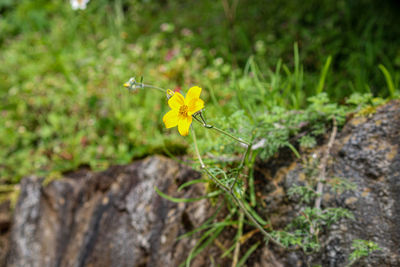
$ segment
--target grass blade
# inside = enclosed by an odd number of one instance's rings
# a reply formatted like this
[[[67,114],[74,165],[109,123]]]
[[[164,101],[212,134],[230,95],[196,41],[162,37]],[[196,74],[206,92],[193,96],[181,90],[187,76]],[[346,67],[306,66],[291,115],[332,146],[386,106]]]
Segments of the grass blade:
[[[289,147],[296,156],[296,157],[300,159],[301,157],[298,151],[297,150],[292,144],[289,143],[285,144]]]
[[[254,152],[252,156],[252,158],[250,162],[249,179],[250,198],[250,205],[253,207],[257,206],[256,205],[255,187],[254,184],[254,167],[257,156],[257,152]]]
[[[241,258],[236,267],[238,267],[243,266],[243,265],[254,251],[256,250],[260,243],[261,242],[257,242],[257,243],[253,245],[250,249],[246,251],[245,255]]]
[[[208,194],[207,195],[196,198],[178,198],[172,197],[162,192],[155,186],[155,191],[162,197],[172,202],[179,203],[183,203],[194,202],[205,198],[209,198],[217,196],[222,192],[220,191],[215,191]]]
[[[191,251],[186,261],[186,267],[190,267],[190,263],[192,259],[202,252],[209,244],[217,238],[224,228],[224,226],[219,226],[221,227],[213,228],[211,229],[204,234],[200,239],[196,245]],[[207,240],[203,243],[202,242],[203,240]],[[210,236],[208,239],[206,237]]]
[[[247,202],[243,202],[244,204],[244,205],[248,211],[258,222],[259,223],[262,225],[264,225],[269,224],[259,216],[250,206]]]
[[[385,77],[388,88],[390,93],[390,97],[393,98],[395,97],[395,87],[391,76],[388,70],[381,64],[379,64],[379,68],[382,72]]]
[[[326,77],[333,57],[329,56],[326,61],[324,66],[321,72],[320,78],[317,89],[316,90],[316,94],[320,94],[323,90],[325,82]]]
[[[235,221],[222,221],[224,222],[220,222],[212,224],[204,224],[191,231],[180,236],[179,236],[177,240],[181,240],[182,239],[190,236],[200,231],[211,227],[232,226],[237,224],[239,222]]]
[[[208,182],[208,179],[194,179],[196,180],[192,180],[187,182],[183,184],[178,188],[178,192],[182,190],[184,188],[191,185],[198,183],[204,183]]]

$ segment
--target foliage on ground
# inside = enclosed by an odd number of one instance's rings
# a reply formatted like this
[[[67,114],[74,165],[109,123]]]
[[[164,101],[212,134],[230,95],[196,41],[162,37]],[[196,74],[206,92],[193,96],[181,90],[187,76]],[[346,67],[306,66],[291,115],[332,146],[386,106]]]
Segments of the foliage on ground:
[[[341,100],[353,93],[370,93],[374,96],[393,97],[395,93],[389,88],[398,88],[400,57],[396,16],[391,3],[377,5],[371,1],[309,1],[301,5],[291,2],[271,1],[266,5],[252,1],[239,1],[236,9],[226,10],[220,1],[183,2],[179,1],[99,0],[89,2],[87,10],[72,10],[68,1],[21,0],[13,1],[0,1],[0,96],[1,100],[0,135],[0,175],[2,183],[15,183],[27,174],[44,174],[56,177],[65,171],[88,165],[93,169],[102,169],[112,164],[123,164],[152,153],[164,153],[165,147],[174,155],[186,153],[188,141],[163,128],[161,118],[167,109],[164,98],[155,97],[156,92],[146,90],[137,95],[132,95],[122,89],[122,85],[132,74],[146,77],[144,81],[173,89],[179,87],[184,91],[194,84],[204,87],[203,96],[207,103],[206,116],[213,122],[223,122],[226,116],[234,122],[246,110],[257,114],[257,123],[264,123],[257,136],[268,134],[277,143],[265,146],[260,155],[268,157],[278,148],[288,143],[288,137],[296,134],[297,123],[318,117],[299,110],[314,104],[311,97],[323,91],[316,99]],[[315,132],[302,139],[303,146],[312,145]],[[210,143],[201,145],[209,147],[216,146],[209,137]],[[254,114],[248,114],[254,124]]]

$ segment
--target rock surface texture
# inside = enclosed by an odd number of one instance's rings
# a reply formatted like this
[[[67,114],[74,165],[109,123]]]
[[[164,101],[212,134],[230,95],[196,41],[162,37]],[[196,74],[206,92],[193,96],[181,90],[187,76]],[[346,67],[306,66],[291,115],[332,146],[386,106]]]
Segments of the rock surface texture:
[[[9,266],[177,266],[184,261],[196,241],[187,239],[177,240],[178,236],[193,229],[207,219],[214,210],[205,199],[194,203],[173,203],[158,196],[154,189],[155,185],[164,193],[178,197],[197,197],[205,194],[201,186],[192,186],[178,193],[177,187],[187,181],[198,178],[200,174],[171,160],[156,156],[124,166],[111,168],[104,172],[96,173],[81,171],[43,186],[41,178],[29,177],[22,181],[20,197],[15,209],[11,230],[8,256],[4,263]],[[316,256],[306,256],[299,252],[286,252],[270,245],[261,248],[248,260],[248,266],[306,266],[310,264],[319,264],[323,266],[346,266],[351,249],[351,242],[355,239],[373,240],[383,249],[357,262],[352,266],[400,266],[400,102],[392,101],[368,117],[356,117],[350,120],[338,135],[332,147],[326,168],[327,177],[339,177],[355,183],[359,189],[338,195],[324,188],[322,207],[340,206],[351,210],[357,220],[343,220],[321,235],[322,251]],[[307,168],[299,161],[281,161],[274,159],[269,162],[259,164],[256,175],[257,193],[260,202],[265,204],[260,213],[268,217],[275,229],[281,228],[299,213],[300,205],[288,199],[287,192],[292,185],[302,183]],[[210,255],[222,266],[229,266],[229,259],[225,262],[217,259],[221,252],[218,248],[210,248],[194,260],[192,266],[211,266]],[[219,243],[228,248],[235,231],[219,237]],[[320,157],[326,146],[321,146],[311,153]]]
[[[176,204],[158,196],[154,189],[155,185],[165,193],[180,197],[192,197],[199,196],[198,186],[177,194],[177,185],[189,180],[199,178],[199,173],[163,157],[153,157],[124,167],[115,167],[100,173],[83,172],[51,182],[48,186],[42,186],[42,180],[34,177],[27,178],[22,181],[20,197],[16,208],[11,235],[11,247],[6,266],[177,266],[184,261],[193,244],[188,240],[176,241],[177,237],[193,228],[192,223],[207,218],[207,200],[189,204]],[[194,262],[201,267],[201,262]]]
[[[393,101],[379,108],[376,112],[366,117],[355,117],[348,122],[337,137],[331,149],[326,168],[326,179],[337,177],[348,181],[357,185],[357,189],[353,191],[346,191],[341,194],[336,194],[325,187],[323,194],[322,207],[343,207],[349,209],[353,214],[356,220],[344,220],[332,226],[330,230],[321,236],[322,252],[316,255],[307,257],[298,253],[282,253],[276,261],[283,266],[307,266],[307,263],[325,266],[345,266],[349,263],[348,256],[352,252],[351,247],[353,239],[360,239],[373,241],[380,245],[382,250],[356,262],[351,266],[400,266],[400,101]],[[261,189],[266,196],[264,200],[266,204],[265,214],[280,214],[274,218],[270,218],[275,228],[279,228],[286,224],[295,216],[299,216],[300,205],[287,199],[287,192],[293,184],[303,184],[310,171],[309,166],[299,162],[288,162],[281,164],[278,160],[266,163],[259,168],[258,179],[263,181]],[[318,159],[322,159],[322,153],[326,150],[326,145],[316,149],[309,156]],[[280,168],[273,167],[280,164]]]
[[[363,266],[400,266],[400,106],[399,102],[393,102],[381,108],[370,118],[355,118],[345,127],[341,134],[341,138],[335,143],[332,153],[332,161],[329,167],[331,177],[338,177],[347,179],[357,185],[356,191],[343,194],[334,199],[337,205],[351,209],[356,220],[344,222],[330,232],[326,241],[328,244],[323,259],[323,263],[330,266],[341,266],[349,253],[350,244],[353,239],[362,239],[375,241],[383,250],[358,263]]]

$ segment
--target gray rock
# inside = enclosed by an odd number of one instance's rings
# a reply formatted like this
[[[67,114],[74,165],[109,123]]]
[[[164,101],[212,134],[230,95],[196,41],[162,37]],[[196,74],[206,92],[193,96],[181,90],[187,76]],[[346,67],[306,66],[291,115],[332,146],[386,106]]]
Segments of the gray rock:
[[[322,207],[343,207],[351,210],[356,220],[343,220],[337,224],[332,226],[330,230],[322,235],[320,241],[324,245],[321,253],[313,256],[305,256],[297,252],[297,256],[302,262],[297,266],[306,266],[310,264],[319,264],[323,266],[344,266],[348,263],[348,257],[351,252],[351,244],[354,239],[362,239],[376,242],[383,249],[365,258],[360,260],[351,266],[400,266],[400,105],[400,101],[393,101],[379,108],[376,113],[367,117],[355,117],[348,122],[337,138],[330,152],[330,156],[326,168],[328,177],[338,177],[349,181],[357,185],[357,191],[347,191],[342,194],[335,194],[325,188]],[[280,229],[295,217],[299,215],[300,205],[287,199],[287,191],[294,184],[303,184],[309,171],[303,163],[288,161],[285,166],[281,167],[271,175],[268,171],[258,179],[264,180],[267,184],[266,188],[270,188],[269,184],[279,185],[274,191],[266,190],[267,214],[276,214],[279,219],[271,220],[275,229]],[[289,260],[294,257],[292,253],[283,253],[279,260],[286,266],[296,266]],[[311,152],[320,158],[326,146],[322,146]]]
[[[336,201],[338,205],[348,208],[352,211],[356,219],[352,221],[344,221],[339,229],[328,234],[328,247],[335,242],[339,243],[336,247],[337,253],[345,258],[349,255],[352,239],[362,239],[374,241],[381,247],[382,251],[374,253],[369,257],[359,261],[355,266],[400,266],[400,127],[400,102],[394,101],[376,110],[378,112],[367,118],[355,118],[349,122],[343,130],[340,137],[335,143],[332,153],[332,161],[329,167],[330,175],[346,179],[356,184],[358,190],[354,192],[349,192],[337,197]],[[332,265],[333,259],[325,256],[322,263]],[[333,266],[341,266],[344,260],[338,260],[338,264]]]
[[[41,179],[30,177],[22,180],[20,197],[16,207],[11,235],[11,248],[7,262],[7,266],[177,266],[185,260],[193,244],[188,238],[177,242],[177,237],[191,229],[206,219],[209,211],[207,201],[202,201],[192,204],[175,204],[158,196],[154,189],[155,185],[164,193],[180,197],[194,197],[203,194],[201,187],[197,186],[177,194],[177,186],[190,179],[199,178],[198,173],[171,160],[161,157],[154,157],[122,167],[114,167],[102,173],[83,172],[54,181],[47,186],[42,186]]]

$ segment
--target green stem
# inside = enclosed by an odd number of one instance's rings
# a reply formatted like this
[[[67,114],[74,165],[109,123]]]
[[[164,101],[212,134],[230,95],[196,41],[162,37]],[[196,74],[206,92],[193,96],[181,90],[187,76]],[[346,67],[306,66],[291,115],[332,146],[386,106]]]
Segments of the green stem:
[[[235,140],[248,146],[249,148],[250,144],[250,143],[246,141],[241,139],[242,138],[238,138],[227,132],[214,126],[213,125],[211,129],[213,129],[218,132],[223,134]]]
[[[250,198],[250,203],[253,208],[256,204],[256,201],[254,183],[254,169],[255,161],[257,156],[257,152],[253,152],[255,153],[251,156],[250,165],[249,163],[250,168],[249,173],[249,180]]]
[[[242,170],[244,166],[244,164],[246,160],[250,154],[252,146],[253,145],[249,145],[247,148],[245,153],[239,166],[239,169]]]
[[[250,213],[246,208],[243,203],[234,193],[231,189],[219,181],[219,179],[213,175],[209,169],[207,168],[202,159],[198,148],[195,132],[193,128],[191,128],[193,140],[195,148],[195,151],[201,165],[201,167],[217,185],[229,195],[232,197],[239,207],[244,213],[248,219],[252,222],[267,239],[268,240],[270,240],[275,244],[283,248],[285,248],[285,246],[278,241],[274,239],[271,235],[264,230],[264,229]]]
[[[240,143],[242,143],[246,145],[246,146],[250,146],[250,143],[240,138],[238,138],[227,132],[212,125],[208,125],[205,121],[203,117],[201,111],[199,114],[193,115],[193,118],[198,122],[204,127],[208,129],[213,129],[218,132],[223,134],[231,138]],[[201,120],[196,116],[199,115],[201,119]]]
[[[252,145],[248,145],[248,146],[244,155],[243,156],[242,160],[237,170],[238,173],[237,174],[235,178],[234,182],[231,187],[231,191],[233,189],[236,184],[240,173],[243,169],[244,168],[244,164],[248,156],[251,151],[251,149]]]
[[[203,169],[206,169],[206,167],[200,155],[197,143],[197,141],[194,129],[193,130],[193,126],[191,126],[191,128],[195,150],[196,154],[201,165],[202,170]]]
[[[162,88],[146,84],[142,84],[142,87],[146,87],[148,88],[155,89],[164,93],[166,93],[166,90]]]
[[[239,218],[237,234],[237,238],[235,247],[234,254],[231,267],[236,267],[239,259],[240,249],[240,240],[243,234],[243,228],[244,214],[241,210],[239,213]]]

